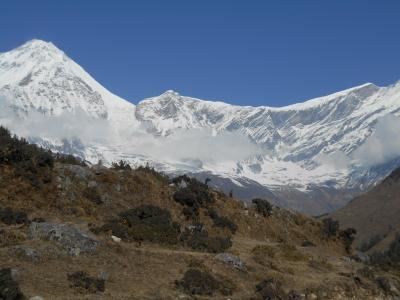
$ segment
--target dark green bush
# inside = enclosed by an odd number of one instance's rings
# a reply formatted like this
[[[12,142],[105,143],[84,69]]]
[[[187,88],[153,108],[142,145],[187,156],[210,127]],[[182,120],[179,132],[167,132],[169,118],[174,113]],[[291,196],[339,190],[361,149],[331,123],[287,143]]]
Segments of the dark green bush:
[[[279,281],[272,279],[268,279],[262,281],[256,285],[256,291],[262,298],[263,299],[278,299],[276,300],[283,299],[281,300],[286,299],[286,296],[284,291],[283,291],[281,283]]]
[[[0,126],[0,165],[10,165],[14,167],[17,175],[24,178],[29,181],[33,186],[38,187],[43,183],[50,182],[51,178],[46,170],[52,169],[54,165],[54,159],[52,153],[37,146],[29,143],[24,139],[12,136],[8,130]]]
[[[231,247],[232,243],[229,237],[219,237],[209,236],[206,230],[199,231],[195,231],[185,230],[182,234],[180,238],[184,245],[194,250],[210,252],[211,253],[219,253],[223,252]]]
[[[264,215],[262,216],[267,217],[271,215],[273,208],[273,207],[268,201],[264,199],[256,198],[257,199],[253,199],[252,202],[255,206],[258,213]]]
[[[121,160],[118,162],[113,162],[112,164],[112,168],[116,170],[132,170],[132,169],[129,163],[125,161]]]
[[[137,242],[145,241],[163,244],[177,244],[179,240],[180,226],[178,223],[172,221],[169,211],[150,205],[144,205],[123,212],[119,214],[119,217],[107,223],[97,231],[111,231],[113,235],[117,236],[126,241],[139,241]]]
[[[87,166],[85,162],[80,158],[73,155],[67,154],[60,154],[58,153],[54,155],[55,157],[55,161],[62,164],[78,165],[83,166]]]
[[[207,206],[215,201],[214,197],[210,191],[207,185],[185,175],[174,178],[172,181],[179,188],[173,195],[173,199],[184,207],[182,213],[189,219],[194,219],[198,216],[200,208],[206,208]]]
[[[149,174],[156,178],[160,181],[164,183],[168,183],[169,181],[169,177],[161,172],[156,171],[155,169],[148,164],[144,165],[146,166],[140,166],[135,169],[137,171],[138,171]]]
[[[90,277],[87,273],[82,271],[79,271],[68,275],[68,279],[71,283],[72,287],[84,289],[86,291],[90,293],[103,292],[105,291],[105,280],[103,279],[96,278]]]
[[[208,213],[210,217],[213,221],[214,222],[214,226],[222,228],[226,228],[230,230],[233,234],[237,231],[237,225],[232,221],[228,218],[223,216],[220,216],[214,209],[210,209],[208,212]]]
[[[28,224],[29,220],[26,213],[22,212],[18,212],[14,211],[10,208],[6,208],[4,209],[0,209],[0,221],[8,225],[24,224]]]
[[[343,242],[346,250],[349,254],[351,250],[351,246],[355,238],[354,235],[356,235],[357,231],[353,228],[347,228],[347,229],[340,231],[339,235]]]
[[[182,280],[175,282],[176,286],[191,295],[213,296],[215,292],[219,290],[221,285],[219,281],[215,279],[212,275],[207,272],[204,272],[197,269],[190,269],[186,271]]]
[[[322,233],[326,239],[334,236],[336,236],[339,231],[339,222],[334,220],[330,218],[327,218],[322,220],[323,225],[322,228]]]

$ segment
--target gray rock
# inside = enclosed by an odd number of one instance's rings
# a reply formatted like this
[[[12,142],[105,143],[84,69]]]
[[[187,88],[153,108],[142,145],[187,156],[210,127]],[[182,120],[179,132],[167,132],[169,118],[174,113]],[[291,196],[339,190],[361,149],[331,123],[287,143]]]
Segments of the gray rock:
[[[232,255],[227,253],[220,253],[215,256],[216,259],[221,261],[232,266],[233,267],[241,271],[246,271],[247,269],[245,263],[237,256]]]
[[[16,246],[14,249],[15,254],[22,256],[30,260],[35,262],[39,261],[40,257],[40,254],[34,249],[29,247],[21,246]]]
[[[100,243],[100,241],[89,236],[78,229],[65,224],[57,224],[49,223],[45,222],[41,223],[32,222],[29,229],[30,237],[33,239],[37,240],[41,239],[54,241],[68,251],[69,255],[76,256],[83,252],[92,252],[96,250]]]

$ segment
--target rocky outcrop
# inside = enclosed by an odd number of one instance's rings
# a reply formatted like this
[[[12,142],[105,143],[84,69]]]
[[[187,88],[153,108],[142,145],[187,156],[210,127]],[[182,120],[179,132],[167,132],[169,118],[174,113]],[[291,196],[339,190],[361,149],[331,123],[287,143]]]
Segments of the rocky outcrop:
[[[94,252],[100,244],[99,240],[93,238],[88,235],[80,230],[74,227],[64,224],[56,224],[44,222],[42,223],[32,222],[29,229],[29,233],[31,238],[37,240],[41,239],[46,240],[54,241],[67,250],[68,254],[72,256],[77,256],[81,253],[86,252]]]

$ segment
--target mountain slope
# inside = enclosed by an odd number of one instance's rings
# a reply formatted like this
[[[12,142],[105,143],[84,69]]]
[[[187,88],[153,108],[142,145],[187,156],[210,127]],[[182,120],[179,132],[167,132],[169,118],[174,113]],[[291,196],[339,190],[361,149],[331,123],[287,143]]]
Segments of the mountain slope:
[[[360,247],[364,246],[365,250],[385,248],[393,239],[396,233],[400,233],[400,169],[396,169],[378,185],[370,191],[355,198],[348,204],[344,207],[332,214],[333,218],[338,220],[343,227],[354,227],[357,231],[357,237],[356,244]]]
[[[34,40],[14,50],[0,54],[0,96],[5,99],[0,111],[0,122],[18,134],[56,151],[73,153],[95,163],[100,159],[106,164],[123,159],[135,164],[150,164],[167,173],[189,173],[199,177],[212,174],[216,182],[225,182],[219,187],[231,189],[245,200],[261,194],[286,207],[291,207],[315,214],[323,213],[342,206],[348,200],[337,195],[347,193],[354,195],[373,186],[399,165],[400,144],[392,142],[388,148],[384,144],[386,140],[394,141],[400,125],[397,118],[400,108],[400,83],[386,87],[378,87],[370,83],[301,103],[279,108],[267,107],[236,106],[221,102],[207,101],[183,96],[173,91],[168,91],[159,96],[146,99],[135,105],[116,96],[105,89],[78,65],[51,43]]]

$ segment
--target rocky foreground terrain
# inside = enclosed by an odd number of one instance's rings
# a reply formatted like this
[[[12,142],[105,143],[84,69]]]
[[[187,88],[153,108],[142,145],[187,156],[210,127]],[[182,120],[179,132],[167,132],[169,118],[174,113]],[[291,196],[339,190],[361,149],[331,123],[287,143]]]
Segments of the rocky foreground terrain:
[[[247,205],[211,188],[205,183],[183,176],[171,179],[147,167],[132,168],[124,162],[116,163],[110,169],[99,165],[88,166],[71,156],[55,155],[11,136],[7,130],[0,128],[0,299],[233,299],[400,299],[399,243],[396,239],[377,256],[370,256],[352,249],[355,232],[352,228],[339,229],[339,224],[331,219],[316,219],[270,205],[266,200],[258,199]]]

